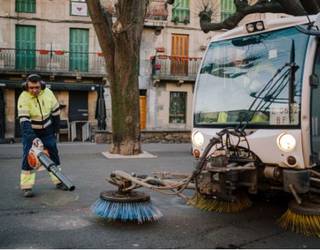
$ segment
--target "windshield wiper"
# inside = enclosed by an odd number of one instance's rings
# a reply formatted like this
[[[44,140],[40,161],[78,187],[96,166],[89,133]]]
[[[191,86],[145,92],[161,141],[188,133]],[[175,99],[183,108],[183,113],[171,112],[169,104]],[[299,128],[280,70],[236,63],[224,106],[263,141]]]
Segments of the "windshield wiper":
[[[242,127],[243,120],[241,119],[239,125],[237,129],[244,131],[246,127],[251,120],[258,111],[265,111],[269,108],[272,103],[275,103],[281,93],[289,82],[288,100],[289,108],[289,120],[291,123],[292,117],[292,104],[294,103],[295,89],[295,74],[299,66],[295,62],[295,45],[294,40],[292,40],[290,52],[290,62],[285,64],[277,70],[275,74],[272,77],[260,91],[256,96],[256,94],[250,95],[255,98],[250,105],[245,117],[245,123]],[[260,98],[260,102],[254,107],[256,103]],[[290,68],[283,72],[283,70],[288,67]],[[283,73],[278,77],[278,76],[282,71]],[[275,82],[276,76],[278,78]],[[285,80],[289,77],[288,81]]]
[[[269,107],[270,107],[272,103],[288,103],[281,100],[288,100],[288,98],[284,99],[285,98],[278,98],[278,97],[286,87],[288,81],[286,81],[287,78],[290,74],[290,69],[287,69],[278,79],[277,84],[272,85],[268,91],[262,98],[261,94],[260,97],[256,97],[261,100],[254,110],[255,111],[267,111]],[[253,108],[249,108],[250,112]]]
[[[295,74],[298,67],[295,62],[295,44],[293,39],[292,41],[290,55],[290,66],[289,85],[289,97],[288,95],[289,103],[289,121],[291,124],[292,118],[292,104],[294,103],[295,85],[294,86],[295,80]]]

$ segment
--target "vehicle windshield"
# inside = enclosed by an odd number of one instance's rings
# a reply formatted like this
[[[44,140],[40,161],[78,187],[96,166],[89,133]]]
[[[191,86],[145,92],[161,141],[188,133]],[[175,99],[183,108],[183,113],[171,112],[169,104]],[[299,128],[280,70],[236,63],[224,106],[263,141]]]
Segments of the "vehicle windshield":
[[[194,125],[213,126],[234,125],[246,122],[248,126],[283,126],[299,125],[303,68],[307,45],[309,36],[299,32],[295,27],[233,39],[215,42],[210,44],[200,71],[196,87],[196,94],[194,110]],[[290,63],[295,65],[298,67],[289,67]],[[294,77],[294,82],[290,80],[290,75]]]

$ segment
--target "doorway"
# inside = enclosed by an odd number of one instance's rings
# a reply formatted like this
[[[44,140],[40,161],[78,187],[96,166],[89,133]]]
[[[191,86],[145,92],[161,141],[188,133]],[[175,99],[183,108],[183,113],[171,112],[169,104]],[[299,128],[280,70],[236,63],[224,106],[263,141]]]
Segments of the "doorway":
[[[86,91],[70,91],[69,94],[69,119],[71,130],[71,141],[83,141],[88,139],[90,133],[89,129],[88,116],[88,92]]]

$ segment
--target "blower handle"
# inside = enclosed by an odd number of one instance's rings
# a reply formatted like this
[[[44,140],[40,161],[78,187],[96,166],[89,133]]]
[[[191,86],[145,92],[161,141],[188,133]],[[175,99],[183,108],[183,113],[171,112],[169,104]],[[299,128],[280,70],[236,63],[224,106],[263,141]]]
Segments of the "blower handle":
[[[69,191],[73,191],[75,188],[75,187],[69,178],[63,175],[62,173],[51,159],[43,152],[39,152],[37,156],[39,160],[46,169],[53,174],[67,187]]]

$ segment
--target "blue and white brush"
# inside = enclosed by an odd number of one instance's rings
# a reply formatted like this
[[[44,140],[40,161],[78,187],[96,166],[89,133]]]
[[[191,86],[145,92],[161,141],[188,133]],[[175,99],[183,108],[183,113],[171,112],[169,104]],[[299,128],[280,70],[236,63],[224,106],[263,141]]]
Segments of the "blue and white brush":
[[[163,216],[160,210],[154,206],[151,202],[150,197],[142,192],[133,191],[128,193],[122,193],[111,191],[105,191],[100,193],[100,197],[91,207],[91,211],[95,214],[101,217],[111,221],[134,222],[141,224],[147,222],[151,222],[159,220]]]

